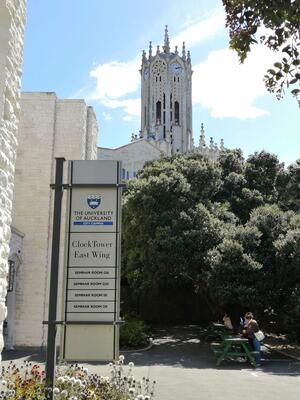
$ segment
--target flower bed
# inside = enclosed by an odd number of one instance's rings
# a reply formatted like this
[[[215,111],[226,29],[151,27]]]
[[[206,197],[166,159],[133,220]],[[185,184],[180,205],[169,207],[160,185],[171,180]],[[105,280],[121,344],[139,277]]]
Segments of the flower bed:
[[[97,374],[90,374],[87,369],[77,364],[71,365],[58,365],[56,372],[56,380],[53,395],[53,399],[84,400],[153,400],[155,382],[151,382],[148,378],[144,377],[140,380],[136,379],[133,374],[134,363],[129,363],[127,367],[124,364],[124,356],[120,356],[118,361],[109,364],[109,376],[101,376]],[[44,400],[48,398],[50,393],[53,390],[46,387],[45,373],[41,365],[35,364],[25,361],[19,368],[12,361],[7,368],[2,368],[2,376],[0,392],[0,399],[11,400]]]

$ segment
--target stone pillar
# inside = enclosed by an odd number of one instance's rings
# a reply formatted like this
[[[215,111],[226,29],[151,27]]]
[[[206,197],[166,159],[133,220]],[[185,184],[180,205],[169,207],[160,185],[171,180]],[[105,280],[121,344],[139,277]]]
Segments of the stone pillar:
[[[3,321],[6,316],[6,310],[5,301],[7,289],[7,279],[10,233],[11,217],[16,153],[19,110],[21,67],[23,51],[23,43],[26,7],[26,0],[1,0],[0,5],[0,352],[2,351],[3,345]]]

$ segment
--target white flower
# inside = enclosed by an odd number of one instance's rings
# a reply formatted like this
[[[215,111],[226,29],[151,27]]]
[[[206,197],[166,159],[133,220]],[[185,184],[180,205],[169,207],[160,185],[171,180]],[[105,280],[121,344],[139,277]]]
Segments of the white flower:
[[[125,358],[123,355],[120,355],[119,357],[119,361],[123,362]]]
[[[140,393],[137,397],[137,400],[145,400],[145,397],[141,394]]]
[[[6,386],[7,384],[8,383],[4,380],[0,383],[2,383],[2,385]]]
[[[135,392],[135,388],[131,387],[130,389],[129,387],[129,392],[130,394],[134,394]]]
[[[56,395],[58,395],[60,392],[59,388],[55,387],[53,390],[53,394]]]
[[[129,362],[128,366],[131,368],[134,367],[134,363],[133,362]]]
[[[61,376],[57,378],[57,383],[59,383],[63,384],[65,382],[65,378],[62,376]]]
[[[88,369],[87,368],[83,368],[83,371],[86,375],[88,373]]]
[[[67,390],[62,390],[61,392],[61,396],[62,398],[66,398],[68,395],[68,394]]]
[[[75,377],[71,377],[70,380],[70,382],[72,385],[76,383],[76,381]]]

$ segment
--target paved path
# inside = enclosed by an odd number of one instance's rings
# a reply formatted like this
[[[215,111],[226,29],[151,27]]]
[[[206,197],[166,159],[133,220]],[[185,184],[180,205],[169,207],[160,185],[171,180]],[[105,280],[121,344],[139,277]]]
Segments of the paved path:
[[[300,400],[300,363],[264,349],[262,368],[254,369],[248,363],[228,362],[216,368],[208,345],[200,343],[200,329],[194,326],[161,329],[157,331],[154,342],[155,344],[151,350],[143,352],[124,353],[126,363],[133,361],[135,365],[135,374],[138,379],[147,376],[157,381],[156,395],[155,399],[160,400],[281,400]],[[95,372],[105,375],[109,375],[109,369],[107,365],[89,364],[87,366],[91,372]],[[4,353],[4,358],[10,359],[14,358],[18,362],[29,355],[15,352]],[[41,355],[37,353],[29,356],[32,361],[42,362]],[[3,361],[4,364],[9,361]]]

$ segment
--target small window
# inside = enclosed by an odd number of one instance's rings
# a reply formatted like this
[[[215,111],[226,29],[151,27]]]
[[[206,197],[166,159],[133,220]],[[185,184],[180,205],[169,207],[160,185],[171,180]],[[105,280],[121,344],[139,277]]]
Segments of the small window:
[[[178,124],[178,126],[180,122],[179,117],[179,102],[175,101],[174,105],[175,111],[175,124]]]
[[[163,138],[166,139],[166,128],[164,125],[163,130]]]
[[[166,102],[165,93],[163,93],[163,109],[167,108],[166,107]]]
[[[125,179],[125,170],[126,169],[122,168],[122,179]]]
[[[136,177],[136,171],[133,172],[133,177]]]
[[[156,125],[160,125],[161,123],[161,101],[157,101],[156,106]]]
[[[128,181],[129,177],[129,171],[127,171],[126,174],[126,178]]]

